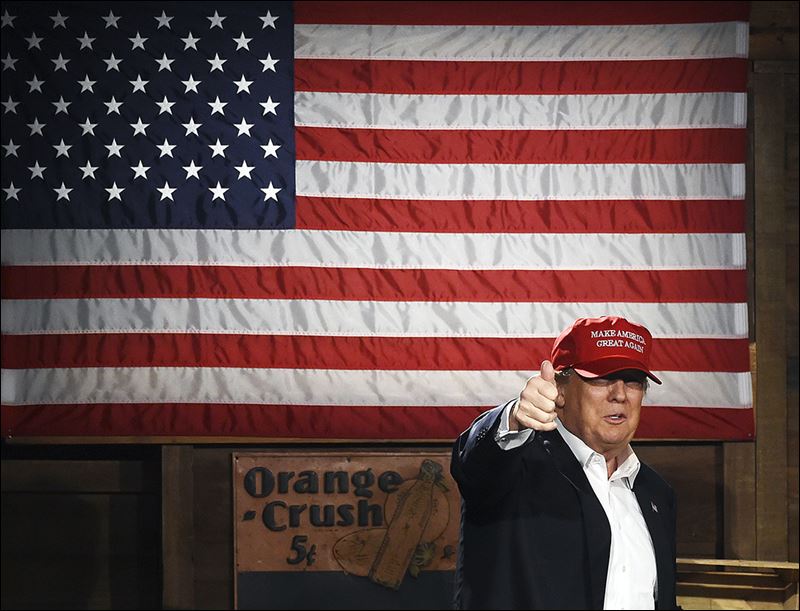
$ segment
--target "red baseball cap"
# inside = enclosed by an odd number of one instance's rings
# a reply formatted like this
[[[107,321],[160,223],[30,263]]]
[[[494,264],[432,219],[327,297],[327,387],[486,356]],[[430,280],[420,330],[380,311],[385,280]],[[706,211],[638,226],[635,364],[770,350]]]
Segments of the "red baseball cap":
[[[649,362],[652,345],[652,336],[645,327],[616,316],[607,316],[599,318],[579,318],[554,341],[551,356],[551,360],[556,371],[560,371],[571,367],[582,376],[590,378],[602,377],[615,372],[627,369],[636,369],[642,371],[658,385],[662,382],[650,371]]]

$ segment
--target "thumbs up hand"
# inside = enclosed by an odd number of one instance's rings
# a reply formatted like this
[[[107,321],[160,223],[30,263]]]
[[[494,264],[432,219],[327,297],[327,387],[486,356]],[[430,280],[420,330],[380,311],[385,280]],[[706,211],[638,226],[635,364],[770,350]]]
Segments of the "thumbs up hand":
[[[555,423],[558,392],[555,380],[555,372],[552,364],[548,359],[542,362],[539,374],[528,379],[524,388],[520,394],[519,399],[509,418],[509,430],[531,429],[539,431],[548,431],[557,428]]]

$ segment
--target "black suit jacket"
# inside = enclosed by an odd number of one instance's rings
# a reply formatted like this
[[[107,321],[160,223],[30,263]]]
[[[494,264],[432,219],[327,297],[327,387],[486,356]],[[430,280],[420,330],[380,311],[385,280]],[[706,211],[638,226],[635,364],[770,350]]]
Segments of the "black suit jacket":
[[[457,572],[456,607],[466,609],[603,609],[610,548],[611,531],[606,515],[578,461],[558,431],[536,432],[521,448],[502,450],[494,439],[504,405],[482,414],[454,443],[451,471],[462,493],[462,519]],[[633,488],[654,545],[658,580],[657,609],[675,609],[675,498],[671,487],[652,469],[642,463]]]

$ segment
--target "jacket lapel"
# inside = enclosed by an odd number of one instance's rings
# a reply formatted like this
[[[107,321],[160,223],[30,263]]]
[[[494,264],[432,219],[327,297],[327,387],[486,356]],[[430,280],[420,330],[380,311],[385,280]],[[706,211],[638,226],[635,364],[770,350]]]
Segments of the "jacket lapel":
[[[557,431],[535,434],[546,451],[554,461],[559,472],[575,489],[580,502],[583,516],[584,535],[588,564],[587,568],[590,585],[592,608],[603,609],[610,550],[611,534],[609,522],[604,510],[596,496],[581,466],[566,443]]]
[[[668,586],[671,582],[671,555],[670,546],[667,535],[664,530],[663,517],[659,514],[668,508],[660,508],[644,482],[640,483],[641,477],[637,477],[634,487],[634,492],[636,497],[653,543],[657,569],[658,601],[663,601]],[[665,609],[662,603],[657,606]]]

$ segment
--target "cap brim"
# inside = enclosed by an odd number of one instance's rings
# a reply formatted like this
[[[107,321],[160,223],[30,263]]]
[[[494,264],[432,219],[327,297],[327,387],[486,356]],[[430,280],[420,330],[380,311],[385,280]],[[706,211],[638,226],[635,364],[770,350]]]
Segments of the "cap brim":
[[[632,369],[641,371],[657,384],[662,384],[661,380],[657,377],[646,367],[642,363],[629,358],[619,357],[608,357],[603,359],[599,359],[588,363],[582,363],[571,366],[579,375],[589,378],[603,377],[609,374],[628,369]]]

